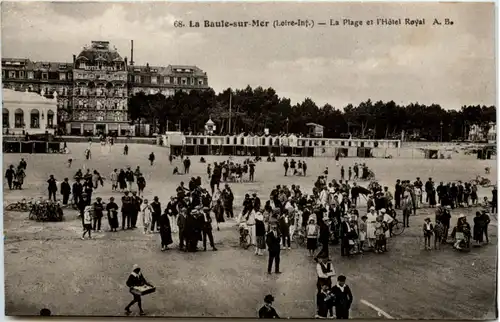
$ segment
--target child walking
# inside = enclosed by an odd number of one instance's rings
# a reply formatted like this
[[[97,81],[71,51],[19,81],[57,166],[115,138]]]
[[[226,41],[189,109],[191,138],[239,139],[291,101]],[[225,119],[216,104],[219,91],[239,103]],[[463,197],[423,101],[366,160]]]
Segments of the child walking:
[[[376,237],[375,248],[375,253],[383,253],[384,251],[383,247],[384,243],[385,235],[384,224],[383,226],[382,218],[378,215],[375,225],[375,233]]]
[[[441,249],[441,243],[443,242],[444,230],[444,225],[438,220],[436,220],[436,225],[434,228],[434,249]]]
[[[82,240],[85,240],[85,236],[88,232],[89,239],[93,239],[91,238],[92,224],[92,217],[93,207],[89,205],[85,207],[84,212],[83,225],[84,231],[82,236]]]
[[[430,218],[426,218],[423,227],[424,238],[425,248],[427,250],[431,250],[431,238],[433,234],[434,228],[431,222]]]
[[[307,236],[307,248],[309,252],[309,256],[313,256],[317,248],[317,243],[319,232],[318,226],[315,223],[314,219],[310,219],[308,224],[306,228]]]

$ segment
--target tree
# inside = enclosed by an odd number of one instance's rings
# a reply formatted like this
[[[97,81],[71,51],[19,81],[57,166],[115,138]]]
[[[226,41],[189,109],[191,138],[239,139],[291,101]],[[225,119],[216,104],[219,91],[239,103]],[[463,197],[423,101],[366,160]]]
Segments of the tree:
[[[464,106],[459,110],[447,111],[437,104],[425,105],[415,102],[405,106],[397,104],[393,101],[386,102],[378,101],[374,103],[369,99],[356,105],[348,104],[342,111],[328,104],[319,107],[310,97],[292,106],[290,99],[278,96],[273,88],[248,87],[234,90],[227,89],[217,94],[212,90],[184,92],[179,90],[175,95],[166,97],[161,94],[149,95],[141,92],[130,97],[128,109],[129,117],[132,122],[147,122],[161,132],[165,131],[168,124],[181,124],[181,129],[191,131],[195,133],[203,131],[204,125],[210,117],[217,124],[218,132],[224,134],[242,131],[253,133],[262,133],[266,127],[274,134],[288,132],[299,134],[307,134],[307,123],[311,122],[323,125],[325,137],[368,137],[376,139],[391,138],[399,138],[402,131],[407,133],[406,137],[415,139],[440,140],[442,135],[443,141],[468,137],[469,128],[473,125],[479,125],[486,134],[491,123],[496,121],[496,106]],[[228,107],[231,99],[231,111]]]

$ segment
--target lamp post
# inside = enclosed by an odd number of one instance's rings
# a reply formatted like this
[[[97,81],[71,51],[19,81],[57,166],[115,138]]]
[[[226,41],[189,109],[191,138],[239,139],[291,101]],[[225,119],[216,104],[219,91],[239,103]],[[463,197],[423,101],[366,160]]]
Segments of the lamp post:
[[[443,138],[443,123],[441,120],[440,125],[440,142],[442,142]]]

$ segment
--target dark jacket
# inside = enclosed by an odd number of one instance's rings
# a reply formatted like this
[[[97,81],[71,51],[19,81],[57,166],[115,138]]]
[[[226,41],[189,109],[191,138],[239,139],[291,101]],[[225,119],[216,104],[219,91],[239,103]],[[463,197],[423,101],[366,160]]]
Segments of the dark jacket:
[[[161,209],[161,203],[159,202],[153,201],[151,204],[153,211],[153,215],[158,216],[160,216],[162,212]]]
[[[327,318],[329,309],[332,305],[333,304],[328,293],[318,292],[316,301],[317,303],[317,313],[320,317]]]
[[[51,191],[57,191],[57,187],[56,180],[52,178],[48,180],[47,179],[48,186],[48,190]]]
[[[280,318],[277,313],[275,309],[271,306],[267,307],[269,306],[264,305],[259,311],[259,318],[264,319],[269,319]]]
[[[132,272],[129,276],[126,283],[127,286],[130,287],[142,286],[147,284],[147,282],[141,272],[138,273]]]
[[[336,285],[334,285],[331,290],[335,297],[335,306],[336,308],[345,309],[350,309],[353,299],[352,293],[348,285],[344,285],[344,289],[343,293],[342,290]]]
[[[71,192],[71,188],[69,183],[65,181],[61,183],[61,194],[64,195],[69,195]]]
[[[266,243],[268,247],[269,252],[277,253],[280,252],[280,237],[277,232],[270,231],[266,236]]]

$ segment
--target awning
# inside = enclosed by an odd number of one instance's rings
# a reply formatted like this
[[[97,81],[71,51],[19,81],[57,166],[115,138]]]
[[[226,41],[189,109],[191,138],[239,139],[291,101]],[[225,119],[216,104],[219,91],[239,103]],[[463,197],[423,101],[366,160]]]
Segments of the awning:
[[[78,129],[80,129],[81,125],[81,123],[71,123],[71,128]]]
[[[108,123],[108,130],[110,130],[117,131],[118,129],[118,124],[114,123],[110,123],[109,125]]]
[[[92,124],[84,124],[83,129],[89,131],[93,131],[94,127],[94,125]]]

